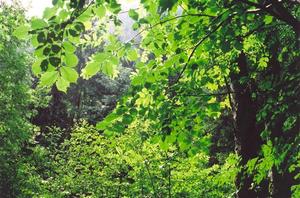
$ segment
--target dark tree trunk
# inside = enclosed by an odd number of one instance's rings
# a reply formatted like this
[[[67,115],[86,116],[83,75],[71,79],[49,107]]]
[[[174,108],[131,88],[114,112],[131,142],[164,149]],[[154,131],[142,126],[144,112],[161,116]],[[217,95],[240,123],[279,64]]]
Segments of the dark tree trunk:
[[[284,112],[283,112],[274,119],[270,128],[271,133],[270,137],[274,145],[278,147],[283,147],[279,145],[297,143],[296,139],[299,132],[300,127],[299,120],[299,115],[298,117],[295,126],[287,132],[283,132],[283,128],[284,123],[288,117],[299,114],[299,102],[297,102],[299,98],[299,91],[297,92],[295,88],[299,85],[299,81],[291,80],[293,81],[285,81],[283,77],[292,73],[298,73],[300,66],[300,59],[296,57],[295,61],[285,68],[277,59],[280,46],[279,40],[278,42],[277,40],[271,48],[272,57],[269,64],[270,72],[269,70],[269,75],[273,82],[273,87],[276,87],[276,91],[272,92],[270,95],[271,98],[279,98],[280,89],[286,92],[292,92],[295,94],[285,98],[284,104],[288,104],[288,109]],[[292,149],[287,152],[287,154],[278,168],[274,167],[272,168],[270,176],[270,193],[272,198],[292,197],[291,187],[296,184],[295,178],[296,171],[291,173],[288,169],[290,164],[289,160],[297,153],[297,145],[292,145],[291,147]],[[272,114],[271,112],[268,119],[271,119]],[[277,109],[279,107],[274,106],[273,109]],[[277,87],[279,83],[281,86]]]
[[[247,63],[245,54],[242,52],[239,56],[237,61],[238,65],[239,73],[232,73],[230,77],[231,79],[231,88],[234,93],[232,101],[233,109],[234,126],[235,134],[235,147],[236,151],[241,158],[240,167],[241,165],[241,170],[238,174],[236,180],[236,185],[238,190],[237,195],[238,198],[256,197],[260,197],[259,193],[252,189],[251,185],[253,182],[253,178],[246,173],[245,166],[248,161],[253,158],[257,157],[260,148],[261,142],[260,134],[256,124],[256,120],[257,106],[256,101],[252,99],[251,95],[255,89],[255,84],[249,81],[243,82],[240,81],[249,77]]]

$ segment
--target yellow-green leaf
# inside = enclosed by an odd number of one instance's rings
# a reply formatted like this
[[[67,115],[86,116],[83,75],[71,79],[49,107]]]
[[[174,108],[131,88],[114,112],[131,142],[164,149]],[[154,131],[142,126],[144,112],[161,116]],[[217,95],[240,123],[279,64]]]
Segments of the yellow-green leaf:
[[[76,82],[78,78],[78,74],[75,70],[75,69],[68,67],[61,67],[61,69],[60,69],[62,77],[69,82]]]
[[[15,36],[19,39],[26,39],[28,37],[28,33],[30,29],[29,26],[26,25],[22,25],[18,27],[13,33],[14,37]]]
[[[105,16],[106,12],[106,10],[104,6],[100,5],[100,6],[95,8],[94,11],[99,18],[103,18]]]
[[[49,71],[51,72],[46,72],[43,74],[42,75],[40,81],[40,85],[43,86],[52,86],[56,81],[58,77],[58,71]]]
[[[65,41],[63,44],[63,48],[65,49],[66,53],[74,53],[76,51],[76,47],[70,42],[69,41]]]
[[[90,62],[90,64],[89,62],[83,70],[82,69],[82,74],[83,78],[88,79],[96,74],[100,69],[100,64],[97,62]]]
[[[41,71],[41,65],[40,67],[42,60],[41,59],[37,60],[34,64],[33,62],[32,69],[33,74],[37,76],[37,75],[41,73],[42,69]]]
[[[136,50],[134,49],[130,49],[127,53],[128,60],[133,61],[137,60],[138,58],[138,54]]]
[[[78,59],[76,55],[71,53],[66,53],[65,58],[65,62],[68,67],[75,67],[78,63]]]
[[[60,76],[56,82],[56,85],[57,89],[61,91],[66,92],[68,87],[69,87],[70,83],[68,81],[61,77]]]
[[[38,29],[43,28],[48,26],[48,24],[42,19],[32,19],[31,22],[31,28],[34,29]]]

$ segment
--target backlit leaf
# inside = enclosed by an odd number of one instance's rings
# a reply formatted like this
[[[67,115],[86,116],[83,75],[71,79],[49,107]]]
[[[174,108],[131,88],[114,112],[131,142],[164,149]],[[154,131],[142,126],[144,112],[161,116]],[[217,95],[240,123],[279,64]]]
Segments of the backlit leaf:
[[[49,71],[51,72],[46,72],[43,74],[42,75],[40,79],[40,85],[43,86],[52,86],[56,81],[58,77],[58,71]]]
[[[62,77],[69,82],[73,82],[72,83],[76,82],[78,78],[78,74],[75,70],[75,69],[68,67],[61,67],[61,69],[60,69]]]

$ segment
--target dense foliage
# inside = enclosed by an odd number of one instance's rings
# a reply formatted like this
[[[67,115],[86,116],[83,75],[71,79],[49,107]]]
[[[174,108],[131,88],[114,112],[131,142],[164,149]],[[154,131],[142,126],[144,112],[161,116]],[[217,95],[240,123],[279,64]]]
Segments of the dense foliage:
[[[300,71],[300,5],[298,1],[225,0],[142,0],[136,9],[122,10],[122,1],[110,0],[53,0],[53,7],[45,9],[43,17],[26,20],[22,8],[1,5],[0,56],[0,85],[1,91],[0,132],[0,197],[240,197],[268,197],[279,198],[300,196],[299,113]],[[121,40],[124,26],[119,14],[126,14],[133,22],[132,29],[136,32],[128,41]],[[27,50],[32,47],[34,52]]]

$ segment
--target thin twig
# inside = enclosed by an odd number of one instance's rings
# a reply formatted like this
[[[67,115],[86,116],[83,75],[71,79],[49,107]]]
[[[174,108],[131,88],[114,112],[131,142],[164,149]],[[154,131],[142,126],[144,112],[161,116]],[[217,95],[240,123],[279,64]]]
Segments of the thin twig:
[[[196,50],[203,42],[219,29],[228,19],[232,17],[233,16],[230,16],[224,20],[219,24],[211,31],[198,42],[194,47],[190,55],[189,56],[188,60],[179,74],[176,80],[175,80],[173,85],[175,85],[179,80],[182,76],[188,65]]]
[[[215,16],[204,14],[188,14],[184,15],[180,15],[163,21],[161,21],[157,23],[152,26],[142,29],[141,31],[136,34],[131,38],[127,41],[126,40],[125,44],[130,42],[136,38],[140,35],[145,31],[153,28],[159,25],[161,25],[170,21],[180,18],[190,16],[196,16],[211,17],[215,17]]]

